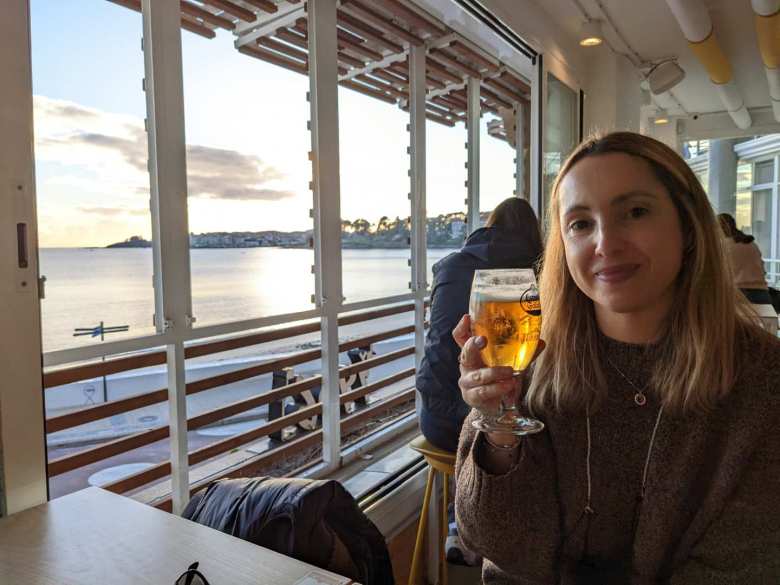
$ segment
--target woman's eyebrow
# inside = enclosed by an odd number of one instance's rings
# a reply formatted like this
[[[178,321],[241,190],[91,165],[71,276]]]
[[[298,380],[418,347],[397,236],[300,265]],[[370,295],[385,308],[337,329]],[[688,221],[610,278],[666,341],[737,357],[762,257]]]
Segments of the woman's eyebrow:
[[[635,190],[623,193],[622,193],[611,200],[609,205],[612,207],[620,205],[631,199],[637,198],[658,199],[657,195],[650,192],[639,190]],[[564,210],[563,215],[564,216],[580,211],[590,211],[590,206],[583,204],[579,204],[575,203]]]

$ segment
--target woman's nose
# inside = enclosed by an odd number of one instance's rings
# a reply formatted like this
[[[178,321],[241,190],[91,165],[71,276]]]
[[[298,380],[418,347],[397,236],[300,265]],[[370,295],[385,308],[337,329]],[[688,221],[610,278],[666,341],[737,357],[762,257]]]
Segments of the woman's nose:
[[[597,255],[603,256],[612,255],[621,250],[624,245],[623,237],[618,226],[608,222],[604,222],[599,224],[595,234],[596,241],[595,244],[595,251]]]

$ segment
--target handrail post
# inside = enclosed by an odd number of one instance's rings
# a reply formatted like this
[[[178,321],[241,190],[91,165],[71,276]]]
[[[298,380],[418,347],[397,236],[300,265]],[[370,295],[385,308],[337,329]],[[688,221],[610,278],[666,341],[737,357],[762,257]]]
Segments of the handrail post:
[[[193,321],[192,314],[187,197],[187,183],[181,36],[181,16],[179,3],[143,0],[143,44],[145,68],[144,83],[147,107],[152,226],[154,247],[155,322],[158,333],[171,332],[175,339],[166,346],[172,482],[172,507],[175,514],[181,513],[189,500],[189,479],[185,371],[183,337]]]
[[[424,302],[427,289],[427,248],[426,233],[427,229],[426,194],[426,63],[425,48],[421,46],[412,46],[410,52],[410,98],[410,131],[411,225],[412,236],[411,243],[412,284],[415,308],[414,320],[415,326],[415,367],[419,370],[424,352],[424,330],[425,310]]]
[[[343,302],[342,286],[338,105],[338,72],[336,26],[337,0],[309,0],[307,4],[308,16],[309,64],[312,152],[312,184],[314,199],[315,302],[321,311],[322,384],[320,398],[322,405],[323,443],[323,462],[330,471],[340,466],[340,403],[338,315]]]
[[[481,84],[479,78],[469,77],[467,81],[467,117],[466,121],[467,133],[467,234],[480,227],[480,129],[481,107],[480,93]]]

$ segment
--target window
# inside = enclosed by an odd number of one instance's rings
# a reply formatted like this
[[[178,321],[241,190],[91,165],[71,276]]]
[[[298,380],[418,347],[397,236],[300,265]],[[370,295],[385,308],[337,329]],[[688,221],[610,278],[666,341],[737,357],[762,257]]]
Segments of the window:
[[[735,217],[736,223],[738,228],[746,233],[751,233],[751,219],[752,179],[753,175],[752,170],[752,165],[750,162],[740,161],[737,168],[736,212]]]
[[[305,97],[309,87],[308,77],[235,51],[233,33],[218,28],[216,38],[210,39],[182,32],[183,74],[187,149],[188,198],[193,312],[199,326],[311,310],[314,290],[312,238],[312,195],[308,184],[312,170],[306,154],[312,147],[306,125],[310,107]]]
[[[347,303],[408,293],[411,277],[410,260],[410,183],[409,176],[410,162],[407,150],[411,142],[406,128],[410,116],[396,106],[343,87],[339,89],[339,119],[342,237],[343,293]]]
[[[480,211],[484,221],[492,210],[505,199],[512,197],[516,189],[514,176],[515,170],[515,150],[508,141],[505,134],[505,121],[500,115],[487,112],[482,115],[480,122]],[[507,121],[511,118],[511,113],[506,113]]]
[[[459,123],[452,128],[429,120],[426,124],[426,169],[427,245],[427,281],[432,287],[433,283],[432,267],[439,260],[453,251],[460,248],[466,236],[465,200],[467,195],[465,184],[467,173],[465,166],[467,161],[467,152],[464,146],[467,139],[465,126]]]
[[[102,0],[84,0],[76,3],[53,0],[31,0],[31,18],[37,199],[41,274],[46,276],[46,298],[41,302],[43,346],[45,352],[154,333],[154,293],[152,277],[150,186],[147,164],[147,136],[144,130],[146,104],[141,85],[144,63],[139,41],[143,29],[140,14]],[[89,61],[88,67],[74,65]]]
[[[547,82],[547,102],[544,111],[545,134],[543,158],[543,178],[544,194],[543,211],[548,203],[552,185],[563,163],[578,142],[577,131],[577,93],[552,75],[548,73]]]
[[[766,160],[755,163],[754,176],[754,183],[757,185],[761,185],[774,182],[774,160]]]

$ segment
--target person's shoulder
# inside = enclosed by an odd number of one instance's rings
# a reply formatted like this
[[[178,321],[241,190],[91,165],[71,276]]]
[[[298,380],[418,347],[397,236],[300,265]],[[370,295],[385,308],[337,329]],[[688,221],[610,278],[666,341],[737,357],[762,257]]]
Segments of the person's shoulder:
[[[436,262],[434,266],[434,275],[443,275],[450,271],[458,271],[458,274],[465,269],[474,269],[479,268],[478,263],[474,257],[461,251],[454,251]]]

